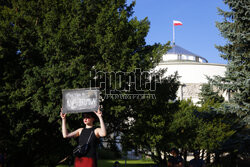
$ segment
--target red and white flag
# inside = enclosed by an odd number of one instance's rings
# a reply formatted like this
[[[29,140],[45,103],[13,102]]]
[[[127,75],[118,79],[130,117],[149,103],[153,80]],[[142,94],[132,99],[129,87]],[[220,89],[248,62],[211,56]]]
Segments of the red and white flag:
[[[182,22],[174,20],[173,23],[174,26],[181,25],[183,25]]]

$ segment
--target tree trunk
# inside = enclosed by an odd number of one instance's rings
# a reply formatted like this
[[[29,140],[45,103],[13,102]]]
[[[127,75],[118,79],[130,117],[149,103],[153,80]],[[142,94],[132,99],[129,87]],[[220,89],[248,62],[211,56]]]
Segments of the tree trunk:
[[[164,153],[164,157],[162,160],[161,153],[157,148],[157,157],[159,164],[158,162],[159,167],[167,167],[167,163],[165,154]]]
[[[231,157],[230,155],[231,159],[231,164],[232,166],[236,166],[237,162],[236,164],[237,160],[237,153],[231,153]]]
[[[205,150],[203,148],[202,151],[202,159],[204,159]]]
[[[184,159],[184,166],[186,166],[187,162],[187,151],[188,150],[184,149],[184,155],[183,153]]]
[[[207,152],[206,163],[209,164],[210,164],[210,160],[211,156],[210,157],[210,152]]]
[[[215,152],[215,163],[220,163],[220,159],[219,152]]]

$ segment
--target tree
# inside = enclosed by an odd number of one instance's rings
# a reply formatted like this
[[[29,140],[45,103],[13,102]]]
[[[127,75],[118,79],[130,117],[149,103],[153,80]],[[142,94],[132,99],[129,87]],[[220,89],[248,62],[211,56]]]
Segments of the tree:
[[[201,91],[199,95],[200,97],[200,102],[201,106],[198,108],[198,112],[196,114],[199,119],[198,126],[196,130],[197,134],[194,144],[197,150],[198,149],[206,150],[208,154],[207,160],[210,162],[210,153],[215,153],[216,157],[215,161],[218,161],[219,153],[223,153],[223,145],[235,132],[232,127],[236,124],[235,115],[231,113],[226,113],[220,110],[224,102],[224,98],[218,94],[220,92],[213,90],[215,89],[210,82],[202,85]]]
[[[174,138],[170,139],[172,140],[173,146],[171,147],[180,148],[181,148],[184,156],[184,163],[186,163],[187,159],[187,154],[188,150],[190,152],[196,149],[195,146],[195,142],[197,134],[197,128],[199,124],[200,119],[196,116],[197,109],[198,107],[193,104],[190,98],[186,100],[181,100],[179,104],[177,112],[173,114],[173,119],[170,124],[169,131],[173,134],[170,136]]]
[[[225,21],[220,23],[216,24],[218,28],[221,32],[222,36],[228,40],[228,44],[224,46],[217,46],[218,50],[224,53],[220,56],[229,62],[227,63],[225,77],[217,77],[216,80],[218,81],[216,85],[222,89],[233,93],[233,98],[231,99],[230,108],[232,112],[236,112],[239,116],[247,118],[249,115],[249,69],[249,40],[248,35],[250,22],[249,15],[249,2],[244,0],[236,1],[238,0],[225,0],[225,4],[227,4],[232,11],[224,11],[219,9],[220,14],[224,17]]]
[[[203,105],[204,104],[208,102],[209,101],[211,102],[211,106],[212,105],[216,103],[219,104],[223,102],[224,100],[224,99],[221,94],[219,97],[219,92],[214,90],[213,85],[210,83],[206,84],[203,84],[201,88],[201,91],[199,95],[200,96],[199,103]]]
[[[225,4],[229,6],[230,10],[226,11],[219,9],[219,14],[224,17],[224,21],[219,23],[218,21],[216,24],[217,28],[219,29],[223,37],[227,39],[228,43],[224,46],[217,46],[218,50],[222,52],[221,57],[228,61],[228,65],[226,67],[225,77],[217,77],[212,81],[214,85],[218,87],[222,90],[226,90],[231,94],[231,98],[229,102],[224,105],[223,111],[228,113],[229,112],[236,113],[240,120],[238,126],[234,128],[238,132],[234,135],[235,141],[237,137],[238,142],[232,142],[230,146],[235,145],[231,151],[236,150],[239,152],[249,152],[249,144],[250,140],[249,131],[250,117],[249,110],[250,112],[249,95],[250,82],[249,75],[250,77],[249,67],[250,63],[249,58],[250,53],[249,48],[250,48],[249,35],[250,20],[249,9],[250,5],[249,1],[243,0],[224,0]]]
[[[220,150],[222,150],[223,143],[228,140],[228,138],[232,136],[235,132],[236,131],[232,130],[230,124],[224,123],[224,120],[220,118],[211,118],[208,120],[203,119],[203,120],[199,122],[199,126],[197,128],[197,134],[195,142],[194,140],[194,145],[200,150],[206,150],[207,152],[207,161],[209,164],[210,160],[210,153],[216,153],[216,158],[219,154],[217,153],[224,153]],[[216,163],[218,159],[215,159]]]
[[[130,122],[130,126],[123,134],[122,139],[123,143],[123,147],[130,149],[134,149],[138,152],[151,157],[154,162],[161,166],[166,166],[167,158],[167,153],[170,149],[172,140],[174,137],[170,130],[169,131],[169,126],[173,118],[173,114],[178,110],[178,101],[175,101],[176,97],[176,93],[178,89],[179,85],[177,73],[175,75],[164,78],[161,83],[157,85],[155,93],[156,99],[140,99],[136,100],[132,103],[131,108],[133,114],[133,118]]]
[[[18,0],[1,1],[0,14],[0,65],[1,69],[0,76],[0,106],[1,118],[7,122],[3,126],[1,121],[1,133],[10,132],[9,143],[5,142],[7,138],[1,136],[1,148],[6,148],[11,161],[21,166],[32,166],[36,164],[48,164],[53,166],[65,156],[72,152],[72,146],[66,143],[76,144],[74,140],[65,140],[61,138],[59,113],[61,106],[61,89],[89,87],[90,81],[95,77],[89,74],[98,71],[108,72],[117,71],[132,72],[136,67],[145,70],[153,68],[167,48],[167,45],[155,44],[151,46],[146,44],[145,39],[149,29],[149,22],[146,18],[140,21],[132,17],[134,2],[128,6],[124,0],[109,0],[105,1],[99,0],[76,0],[70,1],[62,0],[34,0],[30,1]],[[118,118],[122,120],[127,118],[130,112],[121,113],[126,106],[115,100],[106,100],[104,106],[105,111],[107,111],[105,121],[110,123],[109,134],[117,129],[122,129],[121,121],[111,122]],[[72,115],[68,121],[71,130],[80,126],[81,115]]]

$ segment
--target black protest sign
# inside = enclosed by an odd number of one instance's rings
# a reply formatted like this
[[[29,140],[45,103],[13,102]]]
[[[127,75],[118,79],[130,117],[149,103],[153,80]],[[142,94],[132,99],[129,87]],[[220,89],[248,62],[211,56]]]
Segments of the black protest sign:
[[[64,90],[62,91],[63,97],[62,104],[63,102],[63,113],[79,113],[86,112],[97,111],[99,106],[99,90],[97,89],[86,88],[82,88],[80,89],[70,89]]]

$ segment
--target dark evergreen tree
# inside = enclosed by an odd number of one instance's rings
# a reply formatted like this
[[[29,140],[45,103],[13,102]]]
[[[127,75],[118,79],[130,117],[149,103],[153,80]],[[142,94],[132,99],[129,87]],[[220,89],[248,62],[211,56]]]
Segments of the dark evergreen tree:
[[[185,100],[181,100],[179,104],[177,112],[173,113],[173,118],[170,124],[169,130],[171,135],[169,136],[171,139],[172,147],[178,148],[181,149],[181,154],[183,155],[184,161],[184,167],[186,163],[187,165],[187,153],[200,148],[195,145],[195,141],[197,136],[197,129],[202,119],[196,116],[197,108],[191,100],[192,99],[189,99]]]
[[[224,98],[220,95],[218,90],[216,91],[217,87],[213,85],[209,82],[210,83],[203,84],[199,95],[200,97],[200,102],[199,102],[201,106],[198,108],[198,112],[196,112],[197,117],[200,119],[198,127],[196,130],[197,135],[194,144],[198,149],[206,150],[208,154],[207,159],[207,163],[210,163],[210,153],[215,153],[215,157],[214,162],[219,162],[219,156],[225,152],[224,145],[235,133],[235,129],[233,129],[233,126],[237,125],[238,119],[234,113],[226,113],[222,111],[222,107],[224,104]]]
[[[248,125],[250,122],[249,116],[250,106],[249,91],[250,85],[250,74],[249,70],[250,66],[250,44],[249,40],[250,20],[250,2],[246,0],[224,0],[225,4],[229,6],[230,11],[224,11],[219,8],[220,15],[224,16],[224,21],[216,24],[220,31],[223,37],[227,39],[228,43],[224,46],[216,46],[222,53],[221,57],[228,61],[226,69],[225,77],[217,77],[215,81],[217,81],[216,86],[231,93],[231,98],[229,106],[229,111],[237,113]]]
[[[224,105],[223,111],[226,113],[234,113],[239,117],[234,119],[235,120],[239,119],[238,125],[234,127],[237,132],[232,137],[229,141],[227,145],[228,150],[234,153],[241,152],[249,152],[250,138],[249,134],[250,118],[250,100],[249,96],[250,88],[250,49],[250,40],[249,36],[250,26],[250,2],[247,0],[224,0],[225,4],[229,6],[229,11],[224,11],[219,8],[219,14],[224,17],[224,21],[216,24],[222,35],[227,40],[227,44],[224,46],[217,46],[218,50],[222,53],[221,57],[228,61],[226,68],[225,77],[216,77],[212,82],[218,87],[222,90],[226,90],[230,96],[230,101]]]
[[[201,91],[199,95],[200,96],[199,100],[199,104],[202,104],[200,105],[207,103],[209,101],[214,104],[217,103],[221,103],[225,100],[224,99],[221,94],[220,96],[219,93],[219,92],[214,90],[213,85],[209,83],[210,84],[203,84],[201,88]]]
[[[128,6],[125,0],[74,0],[70,1],[64,0],[7,0],[1,1],[0,12],[0,106],[0,118],[1,133],[0,149],[5,149],[12,163],[17,163],[16,166],[33,166],[37,164],[47,164],[53,166],[60,160],[72,152],[72,146],[68,145],[69,141],[62,139],[60,128],[60,119],[59,114],[61,106],[61,89],[89,87],[90,80],[94,78],[89,72],[102,71],[108,72],[115,71],[132,72],[136,67],[145,70],[153,68],[160,59],[161,55],[166,51],[166,47],[159,44],[146,45],[145,38],[149,29],[149,22],[146,18],[140,21],[136,18],[132,18],[134,2]],[[109,134],[117,129],[121,130],[124,126],[123,121],[114,121],[127,119],[130,112],[124,112],[126,107],[120,100],[106,100],[104,104],[105,122],[109,122]],[[73,114],[68,121],[71,130],[80,126],[81,117]],[[71,140],[71,144],[75,144],[75,140]]]
[[[163,78],[161,83],[157,84],[155,96],[157,98],[141,99],[130,101],[131,107],[132,118],[126,122],[131,125],[123,131],[122,141],[125,148],[129,150],[134,149],[138,152],[144,155],[151,157],[153,161],[157,163],[159,166],[163,167],[167,165],[167,154],[173,145],[172,144],[176,136],[171,130],[169,130],[171,122],[172,122],[174,113],[178,111],[178,101],[176,101],[176,93],[178,89],[179,85],[178,78],[177,74]]]

